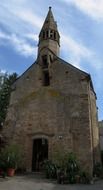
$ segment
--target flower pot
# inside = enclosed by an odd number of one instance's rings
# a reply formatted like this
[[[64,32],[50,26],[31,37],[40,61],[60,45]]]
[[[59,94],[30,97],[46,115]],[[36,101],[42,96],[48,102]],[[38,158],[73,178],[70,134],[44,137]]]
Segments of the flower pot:
[[[10,177],[14,176],[15,172],[15,169],[13,168],[8,168],[7,173],[8,176]]]
[[[80,183],[80,176],[78,175],[76,175],[75,178],[76,183]]]

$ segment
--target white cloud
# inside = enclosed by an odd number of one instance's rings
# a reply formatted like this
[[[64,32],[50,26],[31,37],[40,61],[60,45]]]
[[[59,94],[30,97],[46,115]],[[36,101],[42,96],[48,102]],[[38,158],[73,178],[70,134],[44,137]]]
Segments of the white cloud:
[[[7,45],[7,41],[13,48],[15,48],[16,51],[20,53],[20,54],[26,56],[24,57],[33,56],[33,58],[36,54],[37,50],[37,48],[33,46],[24,39],[22,39],[18,37],[14,34],[9,35],[5,33],[4,34],[1,30],[0,33],[0,40],[6,40],[5,42]]]
[[[32,6],[31,8],[28,3],[25,1],[24,5],[22,0],[21,3],[17,1],[15,4],[15,1],[10,0],[9,4],[8,2],[4,3],[6,2],[0,2],[0,15],[1,19],[0,22],[4,23],[4,24],[9,26],[12,27],[13,25],[14,29],[17,26],[21,28],[22,27],[27,27],[28,25],[28,28],[32,28],[33,30],[33,27],[40,28],[41,28],[43,21],[41,17],[36,14],[34,10],[32,10]],[[6,15],[5,13],[6,11]]]
[[[93,76],[95,72],[96,77],[94,79],[96,88],[101,88],[101,86],[103,82],[103,78],[101,74],[100,74],[103,69],[103,64],[101,60],[99,59],[97,53],[92,50],[82,44],[82,42],[79,42],[75,40],[71,37],[69,35],[67,36],[63,34],[61,34],[61,39],[62,39],[61,43],[61,47],[64,59],[65,59],[70,63],[79,68],[86,71],[84,68],[88,68],[87,72],[89,73],[90,71]],[[91,67],[91,71],[90,69]],[[99,80],[99,84],[98,82]],[[86,65],[87,64],[89,65]]]
[[[22,8],[17,9],[16,7],[16,10],[12,10],[11,12],[16,16],[21,19],[25,22],[27,22],[33,26],[35,26],[39,28],[41,28],[43,21],[40,17],[34,14],[34,12],[32,12],[32,11],[25,8],[22,9]]]
[[[2,2],[0,2],[0,23],[2,23],[3,27],[7,29],[7,30],[10,34],[8,35],[7,33],[0,31],[0,36],[1,42],[0,40],[0,45],[6,45],[6,41],[4,40],[8,40],[7,41],[14,49],[16,51],[20,54],[21,54],[27,57],[29,56],[33,56],[34,57],[37,53],[37,48],[31,45],[29,40],[32,40],[38,42],[38,37],[37,32],[41,27],[43,23],[42,19],[32,11],[32,7],[29,5],[27,0],[21,0],[17,1],[15,0],[11,0],[8,2],[5,0]],[[6,11],[6,15],[5,13]],[[34,35],[33,33],[34,31]]]
[[[32,46],[24,40],[23,39],[19,39],[14,33],[12,36],[11,34],[10,41],[11,43],[19,53],[27,57],[29,56],[33,56],[33,58],[36,53],[37,48],[36,48]]]
[[[38,38],[39,40],[38,35],[39,34],[27,33],[29,34],[24,34],[24,37],[29,38],[27,39],[33,40],[38,42]]]
[[[2,69],[0,69],[0,76],[5,74],[7,71]]]
[[[0,32],[0,39],[8,39],[9,41],[9,36],[4,33],[1,31]]]
[[[38,42],[38,35],[36,31],[33,35],[33,29],[34,27],[35,32],[37,28],[41,28],[43,21],[39,16],[35,14],[35,10],[34,13],[32,9],[28,3],[27,0],[20,0],[18,1],[14,0],[10,0],[11,3],[9,3],[4,0],[3,2],[0,2],[0,4],[3,9],[2,18],[1,16],[2,20],[3,23],[8,25],[8,24],[13,27],[15,31],[11,30],[13,34],[9,35],[9,36],[1,32],[0,33],[0,38],[5,39],[3,40],[7,39],[15,49],[17,51],[21,54],[25,56],[31,56],[36,55],[37,49],[30,44],[29,39],[33,40]],[[91,61],[92,63],[91,59],[93,60],[95,56],[95,54],[92,50],[87,47],[84,46],[79,40],[77,41],[69,35],[67,36],[63,34],[61,34],[61,49],[67,60],[67,61],[71,62],[76,66],[80,68],[81,66],[81,60],[85,58],[86,59]],[[87,8],[90,14],[94,13],[102,15],[101,10],[100,13],[98,10],[100,10],[101,8],[100,4],[102,5],[103,1],[101,0],[99,1],[101,2],[97,7],[97,0],[93,1],[94,0],[82,0],[84,1],[78,0],[61,0],[63,1],[74,4],[76,6],[87,13]],[[30,28],[29,34],[28,32],[29,31],[24,29]],[[96,67],[101,67],[99,63]],[[22,27],[22,33],[20,29],[20,28]],[[7,11],[7,14],[5,14],[5,11]],[[98,9],[96,12],[96,10],[94,9]],[[27,7],[28,4],[28,8]]]
[[[80,64],[82,58],[89,59],[93,56],[94,53],[82,44],[83,43],[78,42],[68,35],[68,36],[61,34],[61,45],[63,49],[62,50],[64,53],[68,61],[73,63],[76,66],[80,68],[81,67]]]
[[[60,0],[62,1],[70,4],[70,3],[74,5],[86,14],[87,14],[93,18],[97,20],[103,20],[103,0]]]

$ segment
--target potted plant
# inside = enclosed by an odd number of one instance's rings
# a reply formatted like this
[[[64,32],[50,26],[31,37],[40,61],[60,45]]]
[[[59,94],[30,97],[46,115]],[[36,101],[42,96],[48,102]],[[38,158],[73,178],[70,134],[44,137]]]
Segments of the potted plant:
[[[16,167],[16,161],[13,154],[9,154],[11,155],[8,155],[7,164],[7,175],[10,177],[14,176]]]
[[[15,144],[11,144],[13,145],[9,145],[2,149],[1,153],[0,154],[2,156],[0,156],[3,161],[4,164],[7,172],[8,177],[9,176],[13,176],[15,172],[15,171],[18,167],[20,164],[22,160],[22,152],[20,146],[19,146]]]

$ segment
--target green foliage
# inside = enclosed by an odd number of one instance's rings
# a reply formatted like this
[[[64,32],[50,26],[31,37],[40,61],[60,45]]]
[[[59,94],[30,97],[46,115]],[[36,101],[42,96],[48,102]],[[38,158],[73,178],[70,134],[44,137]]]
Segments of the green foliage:
[[[70,153],[68,155],[67,153],[66,162],[66,172],[68,177],[69,183],[75,183],[76,181],[76,176],[79,172],[80,168],[78,162],[77,163],[77,159],[75,155],[76,154]]]
[[[79,174],[80,180],[79,182],[83,184],[87,184],[90,183],[91,179],[91,177],[88,172],[80,170]]]
[[[7,169],[6,157],[5,153],[1,154],[0,152],[0,169],[3,169],[1,170],[6,171]]]
[[[58,150],[59,151],[55,152],[54,156],[53,154],[54,160],[55,165],[56,164],[58,168],[64,169],[66,165],[67,159],[66,161],[67,156],[64,152],[60,153],[62,152]]]
[[[8,146],[7,146],[1,150],[0,155],[0,166],[3,170],[7,170],[7,168],[12,168],[16,169],[20,166],[22,165],[23,159],[22,149],[19,145],[13,144]]]
[[[7,111],[8,105],[9,105],[10,95],[12,90],[11,86],[17,78],[17,74],[15,73],[9,75],[6,73],[4,74],[0,73],[0,127],[2,127],[3,123],[4,123]]]
[[[52,179],[56,178],[57,172],[57,168],[56,163],[55,165],[52,161],[48,160],[45,160],[43,164],[44,171],[47,178],[54,178]]]
[[[58,183],[66,183],[64,182],[65,180],[68,181],[70,183],[75,183],[76,181],[76,177],[79,173],[80,169],[79,164],[78,164],[76,156],[72,153],[63,154],[58,153],[56,154],[55,155],[55,159],[54,163],[48,160],[44,162],[44,169],[46,170],[44,170],[46,174],[46,177],[50,178],[54,178],[58,177],[57,178]]]
[[[97,162],[94,166],[93,175],[97,177],[102,177],[103,175],[103,168],[102,164],[98,162],[98,164]]]
[[[57,178],[57,182],[62,184],[67,183],[73,184],[74,183],[90,183],[91,177],[86,171],[82,171],[78,163],[78,161],[74,153],[60,154],[60,152],[57,152],[55,155],[55,160],[54,162],[47,160],[44,162],[44,170],[47,178]]]

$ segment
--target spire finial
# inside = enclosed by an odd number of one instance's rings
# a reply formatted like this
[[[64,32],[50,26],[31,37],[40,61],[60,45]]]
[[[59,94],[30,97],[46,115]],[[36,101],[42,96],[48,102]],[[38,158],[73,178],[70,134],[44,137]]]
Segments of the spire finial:
[[[49,10],[53,9],[51,8],[53,7],[49,6]]]

